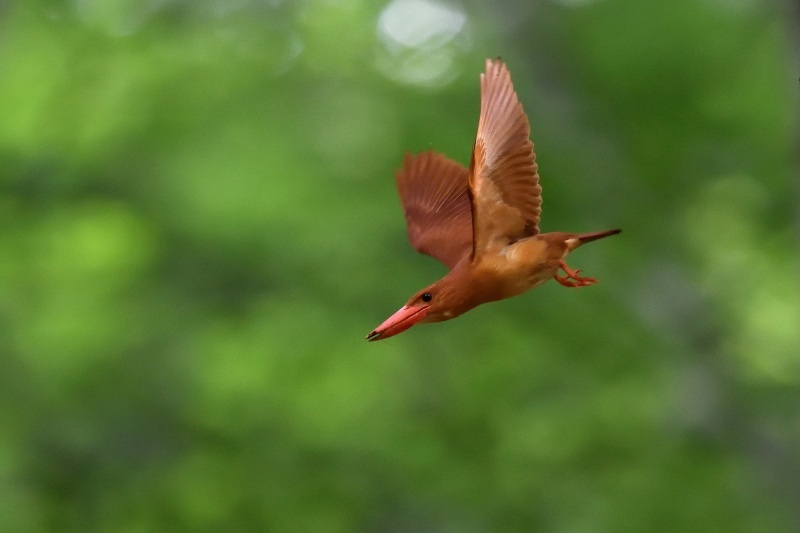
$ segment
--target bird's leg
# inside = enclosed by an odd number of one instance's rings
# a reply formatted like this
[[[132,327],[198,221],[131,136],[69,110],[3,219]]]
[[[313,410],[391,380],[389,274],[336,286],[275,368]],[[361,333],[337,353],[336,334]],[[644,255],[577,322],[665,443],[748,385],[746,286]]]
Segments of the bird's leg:
[[[576,287],[587,286],[598,282],[595,278],[579,276],[580,270],[571,270],[562,259],[559,263],[560,268],[564,270],[567,276],[560,276],[557,274],[554,276],[555,280],[564,286],[569,287]]]

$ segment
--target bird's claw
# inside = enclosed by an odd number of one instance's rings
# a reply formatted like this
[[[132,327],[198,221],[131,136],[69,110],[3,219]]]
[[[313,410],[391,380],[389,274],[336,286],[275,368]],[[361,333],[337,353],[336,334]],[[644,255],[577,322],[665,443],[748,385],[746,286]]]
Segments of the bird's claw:
[[[587,286],[598,282],[597,279],[590,277],[581,277],[579,274],[582,270],[571,270],[562,260],[559,263],[560,268],[564,270],[567,276],[560,276],[557,274],[554,276],[555,280],[564,286],[569,287],[578,287]]]

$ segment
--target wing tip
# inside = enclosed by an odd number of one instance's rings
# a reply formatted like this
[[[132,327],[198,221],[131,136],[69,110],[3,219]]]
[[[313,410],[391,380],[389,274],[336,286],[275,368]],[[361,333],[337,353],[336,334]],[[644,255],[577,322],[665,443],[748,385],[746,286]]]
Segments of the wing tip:
[[[487,74],[491,71],[495,73],[496,75],[501,73],[504,71],[508,72],[508,68],[504,60],[499,56],[498,56],[493,59],[488,57],[485,61],[485,71]]]

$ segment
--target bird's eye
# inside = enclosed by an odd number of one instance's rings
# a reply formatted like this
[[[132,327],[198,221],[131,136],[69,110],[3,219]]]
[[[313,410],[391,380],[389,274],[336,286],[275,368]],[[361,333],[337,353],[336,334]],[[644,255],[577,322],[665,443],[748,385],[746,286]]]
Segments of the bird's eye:
[[[430,302],[432,299],[432,295],[429,293],[424,293],[421,297],[424,302]]]

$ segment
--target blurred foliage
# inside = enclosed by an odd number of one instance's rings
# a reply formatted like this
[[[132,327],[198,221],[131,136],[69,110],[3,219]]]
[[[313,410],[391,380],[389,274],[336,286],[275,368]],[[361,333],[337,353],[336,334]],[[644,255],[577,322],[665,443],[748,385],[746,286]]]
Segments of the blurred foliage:
[[[457,3],[440,0],[237,0],[0,1],[0,530],[7,531],[765,531],[800,529],[800,293],[798,285],[798,113],[797,32],[788,3],[751,0],[554,0]],[[378,344],[362,337],[443,269],[409,248],[392,178],[404,152],[434,148],[467,163],[478,117],[478,78],[485,56],[505,58],[533,127],[545,197],[543,229],[571,231],[624,227],[623,235],[580,249],[571,262],[602,283],[580,291],[549,284],[523,297],[482,307],[452,322],[420,327]]]

